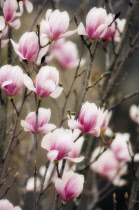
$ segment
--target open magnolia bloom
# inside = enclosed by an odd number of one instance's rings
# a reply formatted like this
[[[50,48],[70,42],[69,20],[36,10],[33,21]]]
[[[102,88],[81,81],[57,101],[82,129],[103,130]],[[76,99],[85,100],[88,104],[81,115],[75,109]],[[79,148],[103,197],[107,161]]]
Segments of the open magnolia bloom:
[[[62,69],[66,70],[70,70],[76,68],[78,66],[79,62],[78,50],[76,44],[71,41],[65,41],[65,39],[60,39],[53,43],[52,44],[50,50],[50,56],[47,56],[46,58],[46,62],[48,62],[52,60],[53,59],[55,59],[62,68]],[[84,63],[84,60],[82,58],[81,65],[85,64]]]
[[[107,19],[107,15],[106,10],[102,8],[97,8],[95,7],[91,9],[87,15],[86,20],[86,29],[81,21],[80,25],[79,23],[78,30],[78,34],[80,35],[84,35],[89,37],[90,39],[95,40],[99,38],[102,38],[106,32],[108,25]]]
[[[63,179],[57,178],[55,182],[55,187],[57,192],[60,196],[63,201],[67,202],[74,198],[78,197],[81,193],[83,189],[84,180],[84,176],[73,172],[74,171],[67,171],[69,172],[64,172],[62,178]]]
[[[41,133],[47,133],[54,129],[55,129],[56,126],[54,124],[50,124],[49,122],[51,115],[51,111],[50,109],[40,108],[39,107],[38,114],[38,131],[39,135]],[[25,120],[21,120],[21,126],[23,126],[25,131],[27,131],[33,133],[33,134],[36,133],[36,113],[34,112],[30,112],[27,116]]]
[[[72,31],[70,31],[66,32],[69,26],[69,16],[67,12],[66,11],[62,12],[61,13],[58,9],[53,12],[52,11],[50,8],[46,13],[46,20],[42,20],[40,26],[40,31],[44,37],[45,36],[48,37],[51,41],[56,40],[70,36],[76,32],[76,30]]]
[[[18,206],[14,207],[7,199],[4,199],[0,200],[0,210],[20,210],[22,209]]]
[[[18,44],[16,43],[12,40],[11,41],[15,51],[18,56],[23,60],[29,61],[32,62],[36,61],[38,55],[39,49],[39,43],[37,34],[34,32],[27,32],[23,34],[20,39]]]
[[[18,10],[18,5],[17,0],[6,0],[4,3],[3,7],[3,11],[5,20],[6,23],[12,27],[12,28],[17,29],[20,27],[20,21],[19,17],[22,15],[23,11],[23,2],[21,1],[19,1],[19,4],[20,12],[16,12],[17,8]]]
[[[102,37],[103,40],[110,41],[114,40],[115,42],[119,42],[121,39],[121,33],[123,32],[126,21],[125,19],[120,19],[118,18],[113,22],[115,15],[110,13],[110,15],[109,13],[107,18],[108,24],[108,26],[106,32]]]
[[[57,98],[61,93],[63,89],[63,88],[59,86],[59,73],[55,67],[47,66],[43,66],[45,67],[42,67],[36,77],[35,86],[35,88],[33,82],[29,76],[25,74],[24,77],[24,83],[28,89],[35,92],[40,98],[44,98],[50,96],[54,98]]]
[[[0,83],[2,88],[6,95],[11,96],[15,96],[19,92],[23,85],[23,73],[22,69],[18,66],[5,65],[0,68]]]
[[[73,119],[68,120],[68,124],[71,129],[78,129],[82,131],[83,133],[87,133],[93,135],[97,137],[100,135],[101,127],[104,121],[104,113],[99,109],[101,108],[97,108],[97,106],[93,103],[85,102],[87,103],[84,103],[81,109],[78,117],[77,120]]]
[[[47,156],[50,161],[59,160],[57,161],[64,159],[68,160],[72,162],[80,162],[85,158],[83,157],[78,157],[68,156],[68,153],[72,151],[74,147],[75,143],[74,142],[74,137],[72,131],[67,129],[59,128],[61,129],[57,129],[52,132],[51,132],[44,136],[41,143],[41,147],[47,150],[48,151]]]

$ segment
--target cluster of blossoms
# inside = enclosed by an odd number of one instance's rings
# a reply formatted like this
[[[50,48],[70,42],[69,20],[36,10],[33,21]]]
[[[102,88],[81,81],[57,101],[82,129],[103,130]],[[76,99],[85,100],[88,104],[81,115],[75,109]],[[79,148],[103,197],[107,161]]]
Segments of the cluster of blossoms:
[[[98,147],[93,153],[92,155],[91,162],[95,162],[92,164],[91,164],[90,168],[97,173],[98,173],[102,176],[108,179],[115,185],[121,186],[122,185],[126,184],[126,182],[124,179],[120,178],[127,173],[127,162],[131,162],[132,161],[133,153],[131,144],[129,138],[130,140],[130,135],[127,133],[122,134],[120,133],[116,133],[115,136],[115,138],[110,145],[110,148],[106,150],[102,147]],[[138,155],[137,153],[134,157],[134,161],[138,161]]]
[[[100,39],[110,41],[120,41],[120,34],[123,31],[125,20],[120,21],[119,19],[113,22],[114,18],[112,14],[107,14],[105,9],[101,8],[92,8],[89,12],[86,18],[86,29],[81,22],[77,30],[69,31],[67,32],[70,20],[67,12],[61,12],[58,10],[52,11],[51,9],[46,12],[46,20],[42,20],[40,24],[40,33],[31,32],[27,32],[22,35],[18,43],[16,43],[12,40],[10,40],[16,53],[22,61],[37,63],[41,63],[43,56],[46,62],[51,61],[54,57],[63,69],[73,69],[77,67],[79,62],[78,51],[76,45],[70,41],[65,41],[65,38],[72,35],[78,31],[78,34],[87,36],[91,40]],[[47,151],[47,159],[56,164],[60,161],[65,160],[76,163],[81,162],[84,158],[80,153],[84,138],[79,137],[84,134],[89,134],[96,137],[102,136],[104,134],[110,120],[111,114],[108,110],[104,110],[97,107],[95,103],[85,102],[82,107],[76,120],[74,117],[68,120],[69,129],[58,128],[53,124],[49,123],[51,116],[51,109],[38,108],[38,115],[34,112],[30,112],[25,119],[20,122],[25,131],[30,132],[33,134],[45,134],[41,143],[41,147]],[[32,76],[28,71],[25,75],[19,66],[4,65],[0,70],[0,83],[5,94],[11,97],[15,96],[21,89],[25,85],[29,91],[33,92],[38,96],[40,100],[49,96],[56,99],[62,93],[63,89],[59,84],[59,72],[55,67],[49,66],[45,66],[41,67],[35,77],[35,80],[30,77]],[[101,155],[95,163],[90,167],[95,171],[108,178],[111,180],[119,173],[127,161],[130,161],[130,158],[127,145],[127,138],[117,136],[120,134],[117,134],[109,149]],[[83,175],[80,175],[70,170],[68,171],[64,171],[62,176],[60,178],[56,177],[55,182],[55,186],[56,190],[64,202],[66,202],[74,198],[79,196],[83,189],[84,179]],[[4,1],[3,15],[0,19],[0,25],[1,37],[6,35],[7,25],[16,29],[18,29],[20,25],[20,21],[19,17],[23,14],[23,2],[28,12],[31,12],[33,8],[32,4],[27,0],[20,1],[18,5],[16,0],[11,1],[9,0]],[[4,205],[9,205],[13,209],[17,210],[21,208],[17,207],[14,208],[6,200]],[[50,56],[46,56],[46,53],[50,50]],[[112,163],[108,165],[108,159],[111,159]],[[47,44],[51,44],[50,48],[46,48]],[[17,12],[19,6],[21,12]],[[2,42],[2,46],[4,46],[6,42]],[[124,141],[120,144],[119,139]]]

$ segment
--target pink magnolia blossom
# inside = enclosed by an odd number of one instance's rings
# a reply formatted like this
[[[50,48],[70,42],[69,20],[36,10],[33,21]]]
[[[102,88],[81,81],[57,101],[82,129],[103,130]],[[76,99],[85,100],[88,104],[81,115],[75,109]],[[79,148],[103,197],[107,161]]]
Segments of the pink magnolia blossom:
[[[47,156],[50,161],[59,160],[60,160],[66,157],[66,156],[72,149],[74,144],[73,141],[72,131],[66,129],[65,131],[62,127],[61,129],[57,129],[52,132],[54,133],[51,133],[51,132],[44,136],[41,143],[41,147],[47,150],[48,152]]]
[[[75,33],[77,31],[70,31],[66,32],[69,26],[69,16],[67,12],[60,12],[59,10],[55,10],[53,13],[51,9],[49,9],[46,13],[46,20],[42,20],[41,23],[40,30],[42,34],[50,39],[51,41],[66,37],[67,37]]]
[[[113,152],[109,149],[107,150],[103,153],[100,156],[93,164],[91,164],[90,168],[97,173],[98,173],[103,176],[109,179],[109,180],[113,180],[113,178],[115,178],[119,169],[119,162],[116,158]],[[93,157],[94,159],[94,154]],[[92,159],[91,160],[92,162]]]
[[[101,127],[102,124],[104,119],[104,115],[102,111],[93,103],[86,102],[82,107],[78,117],[77,120],[73,119],[68,120],[68,124],[71,129],[78,129],[82,131],[83,133],[87,133],[95,136],[99,136],[100,135]]]
[[[23,2],[25,6],[28,13],[31,13],[33,10],[33,5],[30,1],[26,0],[23,0]]]
[[[49,122],[51,115],[51,111],[50,109],[40,108],[39,107],[38,114],[38,131],[39,135],[41,133],[47,133],[54,129],[55,129],[56,126],[54,124],[50,124]],[[23,126],[25,131],[28,131],[34,134],[35,132],[36,134],[36,113],[34,112],[30,112],[27,116],[25,120],[21,120],[21,126]]]
[[[22,15],[23,11],[23,2],[19,1],[21,2],[19,2],[20,12],[16,12],[17,8],[18,10],[18,5],[17,0],[6,0],[4,3],[3,10],[5,21],[9,25],[15,29],[18,29],[20,26],[20,19],[17,17],[20,17]]]
[[[4,199],[0,200],[0,210],[20,210],[22,209],[18,206],[14,207],[7,199]]]
[[[12,39],[11,41],[13,46],[16,53],[22,60],[26,60],[32,62],[36,61],[39,50],[39,44],[38,37],[35,32],[28,32],[24,33],[21,37],[19,41],[19,44],[16,44]]]
[[[22,69],[18,66],[4,65],[5,66],[1,67],[0,72],[0,83],[3,90],[4,90],[5,94],[9,96],[13,96],[17,94],[22,87],[23,85],[23,73]]]
[[[112,141],[114,142],[112,142],[110,147],[114,154],[117,160],[122,161],[126,161],[124,162],[131,161],[131,157],[130,154],[134,155],[133,154],[132,147],[129,140],[130,136],[128,133],[120,134],[122,133],[118,133],[114,134],[116,135],[115,139]]]
[[[55,130],[51,133],[49,133],[43,137],[41,145],[41,147],[47,150],[48,152],[47,156],[50,161],[59,160],[65,159],[76,163],[81,162],[84,158],[85,157],[69,156],[68,157],[68,153],[73,150],[73,149],[75,145],[74,141],[75,139],[73,134],[72,131],[67,129],[65,131],[62,127],[61,129],[57,129]]]
[[[42,67],[36,77],[35,88],[33,82],[29,76],[25,75],[24,76],[24,83],[27,87],[30,90],[35,92],[38,96],[42,98],[47,97],[50,95],[51,97],[56,98],[60,95],[63,89],[63,88],[58,86],[59,84],[59,73],[55,67],[45,66],[43,67]]]
[[[71,41],[66,41],[63,39],[61,39],[57,41],[52,44],[51,50],[50,52],[50,56],[46,58],[46,62],[50,61],[48,60],[54,58],[64,70],[68,70],[76,68],[79,62],[77,46]]]
[[[69,172],[64,172],[62,178],[63,179],[58,178],[56,179],[55,184],[56,190],[57,192],[60,196],[63,201],[67,202],[74,198],[78,197],[81,193],[83,189],[84,180],[84,176],[82,175],[80,175],[71,171],[67,171]]]
[[[91,39],[93,40],[103,37],[106,32],[108,26],[107,19],[107,15],[106,10],[102,8],[97,8],[95,7],[91,9],[87,15],[86,20],[86,30],[82,22],[79,24],[78,29],[78,33],[79,35],[83,35],[87,36]]]
[[[130,116],[131,119],[138,124],[139,124],[139,106],[134,105],[133,104],[130,108],[129,112]]]

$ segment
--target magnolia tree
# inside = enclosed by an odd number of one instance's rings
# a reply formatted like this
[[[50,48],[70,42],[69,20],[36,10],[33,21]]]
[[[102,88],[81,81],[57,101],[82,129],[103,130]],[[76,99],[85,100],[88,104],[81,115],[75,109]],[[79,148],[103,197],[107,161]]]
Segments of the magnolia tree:
[[[100,202],[107,200],[107,209],[126,209],[130,210],[137,209],[137,200],[139,185],[139,171],[138,164],[139,158],[136,139],[134,140],[135,146],[130,141],[130,130],[124,133],[112,128],[110,120],[114,109],[126,100],[138,94],[139,90],[134,90],[126,95],[116,97],[115,93],[121,84],[121,77],[126,70],[123,66],[138,48],[139,32],[133,33],[136,19],[138,15],[139,4],[138,0],[128,1],[127,12],[123,13],[121,9],[121,1],[100,0],[95,3],[84,0],[80,1],[76,12],[70,15],[61,7],[62,2],[58,0],[44,1],[37,9],[32,1],[24,0],[6,0],[1,2],[0,31],[0,97],[1,106],[0,114],[0,210],[6,210],[37,209],[41,210],[50,208],[56,210],[67,209],[92,210],[98,208],[105,209],[105,205]],[[129,120],[139,125],[139,108],[131,103]],[[103,60],[102,68],[97,71],[94,65],[96,59]],[[122,199],[118,201],[117,188],[120,193],[126,184]],[[30,19],[27,25],[26,16],[28,12]],[[103,52],[99,59],[98,50]],[[113,128],[117,126],[113,119]],[[132,179],[127,179],[129,173]],[[119,119],[119,124],[123,122]],[[39,15],[43,16],[42,20]]]

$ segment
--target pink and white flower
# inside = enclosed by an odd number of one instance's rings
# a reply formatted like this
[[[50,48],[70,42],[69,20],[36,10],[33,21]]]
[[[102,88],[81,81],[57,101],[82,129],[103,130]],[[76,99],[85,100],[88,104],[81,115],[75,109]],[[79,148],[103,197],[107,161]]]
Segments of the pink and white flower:
[[[73,69],[77,67],[79,62],[78,51],[77,46],[71,41],[66,41],[63,39],[61,39],[53,43],[51,49],[50,54],[51,55],[46,58],[46,62],[50,61],[49,60],[54,58],[64,70],[68,70]]]
[[[68,124],[71,129],[78,129],[82,131],[83,133],[87,133],[95,136],[99,136],[100,134],[102,124],[104,120],[104,115],[102,111],[93,103],[86,102],[82,107],[78,117],[77,120],[73,119],[68,120]]]
[[[0,209],[3,210],[20,210],[22,209],[18,206],[14,207],[7,199],[3,199],[1,200],[0,201]]]
[[[123,162],[131,161],[131,157],[130,154],[133,155],[132,147],[129,140],[130,136],[128,133],[120,134],[122,133],[118,133],[114,134],[116,135],[115,139],[112,141],[114,142],[112,142],[110,147],[113,152],[115,156],[118,161],[125,161]]]
[[[56,179],[55,184],[56,190],[57,192],[60,196],[63,201],[67,202],[74,198],[78,197],[81,193],[83,189],[84,180],[84,176],[82,175],[80,175],[71,171],[67,171],[69,172],[64,172],[62,178],[63,179],[58,178]]]
[[[16,12],[17,8],[18,10],[18,5],[17,0],[6,0],[4,3],[3,7],[3,11],[5,20],[6,23],[12,27],[12,28],[17,29],[20,27],[20,19],[17,17],[20,17],[22,15],[23,11],[23,3],[21,0],[19,3],[20,12]]]
[[[55,10],[53,13],[51,9],[49,9],[46,13],[46,20],[42,20],[41,23],[40,30],[42,34],[50,39],[51,41],[63,38],[70,36],[76,32],[76,30],[72,31],[70,31],[66,32],[69,26],[69,16],[67,12],[66,11],[62,12],[58,11],[60,10]]]
[[[116,176],[118,172],[119,168],[119,162],[116,158],[113,152],[109,149],[107,150],[103,153],[100,156],[93,164],[91,164],[90,168],[97,173],[98,173],[103,176],[109,179],[109,180],[113,180]],[[94,159],[94,154],[93,156],[93,161]]]
[[[10,96],[14,96],[15,95],[19,92],[23,85],[23,73],[22,69],[18,66],[4,65],[4,66],[0,68],[0,82],[1,86],[4,91],[6,95]]]
[[[37,129],[39,134],[42,133],[47,133],[56,128],[57,127],[53,124],[51,124],[49,123],[51,115],[51,111],[50,109],[40,108],[39,107],[38,114],[38,129]],[[21,120],[21,125],[24,129],[26,131],[30,132],[34,134],[36,133],[36,112],[30,112],[27,116],[25,120]]]
[[[102,8],[97,8],[95,7],[91,9],[87,15],[86,20],[86,30],[82,22],[79,24],[78,29],[78,34],[80,35],[84,35],[89,37],[90,39],[95,40],[99,38],[102,38],[106,32],[108,25],[107,19],[107,15],[106,10]]]
[[[42,67],[36,77],[35,88],[33,82],[29,76],[25,75],[24,76],[24,83],[29,90],[33,91],[41,98],[47,97],[50,96],[54,98],[57,98],[61,93],[63,89],[62,87],[59,87],[59,73],[55,67],[46,66]]]
[[[16,53],[22,60],[26,60],[32,62],[36,61],[38,55],[39,49],[39,44],[38,37],[35,32],[27,32],[25,33],[21,36],[21,37],[19,41],[19,44],[15,43],[12,39],[11,41],[13,46]]]
[[[62,128],[61,129],[57,129],[52,132],[51,132],[44,136],[41,143],[41,147],[47,150],[48,151],[47,156],[50,161],[59,160],[66,158],[66,156],[72,149],[74,144],[73,142],[73,138],[72,131],[67,129],[66,130]]]

